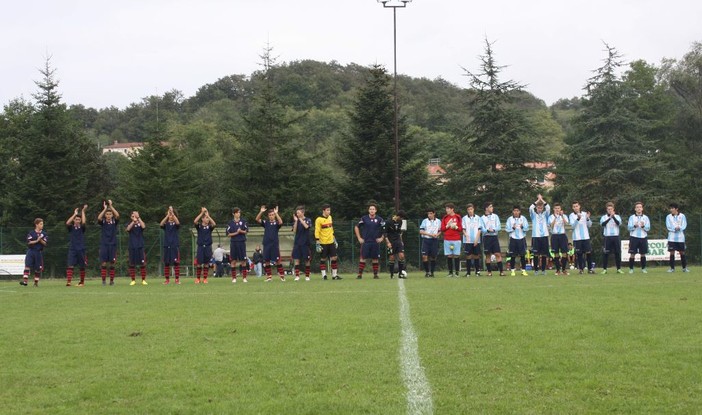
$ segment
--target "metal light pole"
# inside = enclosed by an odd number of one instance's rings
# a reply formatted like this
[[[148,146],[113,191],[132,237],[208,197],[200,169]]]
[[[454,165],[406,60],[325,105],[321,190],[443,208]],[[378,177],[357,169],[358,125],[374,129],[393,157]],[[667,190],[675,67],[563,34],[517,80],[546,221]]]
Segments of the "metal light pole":
[[[394,111],[393,115],[394,129],[394,159],[395,163],[394,174],[395,178],[394,182],[395,208],[396,212],[400,210],[400,183],[399,160],[399,145],[398,122],[398,105],[397,82],[397,27],[396,10],[399,8],[404,8],[413,0],[400,0],[398,4],[392,4],[391,0],[377,0],[377,2],[382,4],[384,8],[393,8],[393,44],[394,66],[394,72],[393,77],[394,83],[393,87],[394,103]]]

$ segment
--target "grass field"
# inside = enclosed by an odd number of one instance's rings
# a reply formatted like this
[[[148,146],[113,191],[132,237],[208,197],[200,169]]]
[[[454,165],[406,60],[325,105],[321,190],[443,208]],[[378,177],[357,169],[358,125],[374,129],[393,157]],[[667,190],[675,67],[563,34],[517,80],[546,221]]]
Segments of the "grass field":
[[[179,286],[162,286],[160,278],[151,278],[149,286],[128,286],[128,279],[118,279],[115,287],[103,287],[98,280],[89,280],[86,287],[65,287],[61,280],[43,280],[38,288],[19,286],[16,281],[0,282],[0,301],[3,313],[0,335],[0,413],[52,414],[141,413],[145,414],[236,413],[331,414],[401,414],[411,412],[414,384],[402,372],[412,358],[407,347],[406,322],[416,335],[419,357],[431,396],[423,411],[441,414],[494,413],[536,414],[647,413],[700,413],[702,405],[702,274],[696,267],[691,273],[666,274],[662,267],[647,274],[555,277],[426,278],[414,273],[404,282],[387,278],[356,280],[348,275],[343,281],[321,281],[317,275],[311,282],[266,283],[254,277],[247,285],[213,278],[207,286],[193,284],[190,278]]]

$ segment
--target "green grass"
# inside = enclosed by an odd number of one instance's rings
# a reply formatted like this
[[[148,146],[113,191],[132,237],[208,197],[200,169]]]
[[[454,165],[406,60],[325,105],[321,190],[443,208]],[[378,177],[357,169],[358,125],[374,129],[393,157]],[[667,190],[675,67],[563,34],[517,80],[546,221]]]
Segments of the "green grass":
[[[228,279],[210,279],[208,286],[195,286],[189,278],[182,286],[163,286],[153,277],[149,286],[127,286],[128,280],[119,278],[115,287],[103,287],[93,279],[85,288],[67,287],[59,280],[42,280],[40,288],[21,287],[15,282],[0,282],[0,302],[3,312],[0,336],[0,413],[118,413],[187,414],[191,413],[402,414],[407,409],[398,353],[401,340],[396,279],[320,281],[317,276],[310,282],[265,283],[255,277],[247,284],[231,284]],[[510,277],[428,280],[414,273],[405,284],[422,363],[432,390],[435,413],[548,413],[559,414],[622,413],[698,413],[702,405],[702,272],[666,274],[662,268],[645,275]]]

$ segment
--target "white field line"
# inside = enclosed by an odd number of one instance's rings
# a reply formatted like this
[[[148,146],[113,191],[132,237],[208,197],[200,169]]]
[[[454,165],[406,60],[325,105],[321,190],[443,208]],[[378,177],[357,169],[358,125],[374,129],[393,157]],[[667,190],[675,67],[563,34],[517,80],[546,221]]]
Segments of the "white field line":
[[[411,323],[409,304],[405,293],[404,280],[400,278],[398,282],[399,289],[398,293],[399,297],[399,315],[401,326],[402,336],[399,354],[404,382],[407,389],[406,397],[408,414],[433,414],[433,406],[431,388],[425,374],[419,358],[417,336]]]

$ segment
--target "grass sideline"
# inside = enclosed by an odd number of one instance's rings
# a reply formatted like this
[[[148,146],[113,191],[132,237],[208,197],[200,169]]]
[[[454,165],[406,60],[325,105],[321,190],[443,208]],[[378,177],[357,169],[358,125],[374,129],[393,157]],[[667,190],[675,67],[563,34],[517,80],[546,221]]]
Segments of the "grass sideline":
[[[128,279],[118,279],[115,287],[101,287],[99,280],[89,280],[86,287],[65,287],[62,280],[43,280],[38,288],[19,286],[16,281],[0,283],[0,300],[4,313],[1,335],[0,412],[38,414],[116,413],[187,414],[194,413],[399,414],[407,412],[399,355],[401,337],[397,280],[390,280],[386,273],[381,280],[345,278],[341,281],[280,282],[266,283],[253,277],[248,284],[231,284],[229,279],[210,279],[210,284],[197,286],[189,278],[180,286],[162,286],[160,278],[149,278],[150,286],[128,286]],[[418,340],[420,358],[432,390],[435,413],[550,413],[554,414],[629,413],[697,413],[702,404],[702,272],[693,267],[693,272],[668,274],[658,267],[648,274],[579,276],[448,278],[425,279],[416,272],[404,283],[412,321]]]

